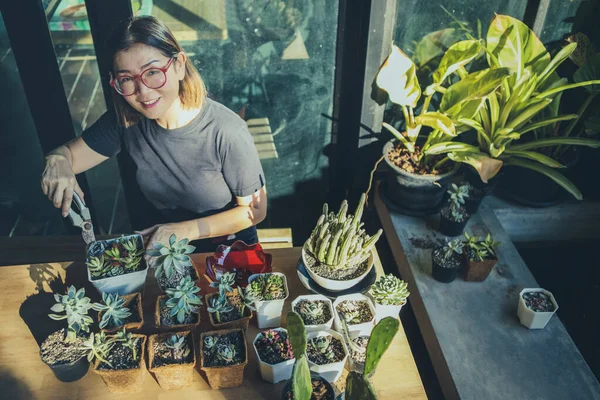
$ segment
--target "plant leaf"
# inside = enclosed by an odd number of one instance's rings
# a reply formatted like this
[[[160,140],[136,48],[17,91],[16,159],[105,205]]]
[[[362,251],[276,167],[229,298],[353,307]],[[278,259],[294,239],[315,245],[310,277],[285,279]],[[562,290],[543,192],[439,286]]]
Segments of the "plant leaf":
[[[387,92],[391,102],[404,106],[410,106],[414,108],[421,95],[421,89],[416,74],[416,67],[410,58],[394,45],[390,54],[381,67],[376,77],[376,83],[378,87]]]
[[[528,150],[540,148],[545,147],[557,146],[562,145],[572,145],[585,146],[589,147],[596,148],[600,147],[600,140],[593,139],[589,138],[565,137],[557,137],[555,138],[541,139],[530,142],[523,144],[515,145],[511,146],[511,150]]]
[[[500,158],[505,161],[511,157],[517,157],[527,159],[538,162],[552,168],[560,168],[565,167],[557,161],[543,154],[532,151],[514,150],[508,149],[503,152],[504,156]]]
[[[562,48],[547,65],[543,72],[539,74],[539,81],[538,86],[542,87],[548,78],[550,78],[555,71],[557,67],[569,57],[577,47],[577,43],[570,43]]]
[[[390,131],[406,148],[410,153],[414,152],[414,147],[413,143],[409,142],[409,140],[402,135],[399,131],[389,124],[385,122],[382,123],[383,127],[384,127]]]
[[[481,150],[475,146],[464,143],[447,141],[448,142],[443,142],[432,145],[424,152],[428,155],[434,155],[446,153],[451,152],[472,152],[477,153]]]
[[[464,40],[453,44],[450,46],[443,56],[437,69],[433,75],[433,80],[435,84],[440,84],[450,75],[476,58],[481,51],[482,46],[480,42],[476,40]]]
[[[573,80],[577,83],[596,80],[600,79],[600,52],[589,58],[588,62],[582,66],[575,72],[573,76]],[[590,92],[596,92],[600,91],[600,85],[593,85],[585,88]]]
[[[577,200],[582,200],[582,194],[573,183],[562,174],[551,168],[545,166],[537,162],[515,158],[510,158],[505,161],[505,165],[517,166],[527,168],[547,176],[574,196]]]
[[[450,136],[456,136],[456,132],[454,124],[451,119],[447,116],[439,112],[428,112],[415,117],[415,123],[419,125],[424,125],[441,131]]]
[[[478,173],[481,179],[484,183],[488,183],[488,180],[494,177],[499,171],[503,165],[503,161],[492,158],[482,153],[457,152],[452,154],[452,152],[447,154],[451,160],[471,165]]]

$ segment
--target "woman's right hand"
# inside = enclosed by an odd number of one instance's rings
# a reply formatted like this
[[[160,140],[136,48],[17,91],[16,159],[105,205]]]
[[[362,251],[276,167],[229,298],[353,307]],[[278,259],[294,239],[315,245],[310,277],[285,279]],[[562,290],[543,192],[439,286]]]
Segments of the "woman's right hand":
[[[62,209],[62,216],[65,217],[68,215],[72,200],[74,190],[85,203],[84,196],[82,191],[78,184],[74,174],[71,162],[67,157],[61,154],[51,154],[46,157],[46,163],[44,171],[41,178],[41,185],[43,193],[52,201],[55,207]]]

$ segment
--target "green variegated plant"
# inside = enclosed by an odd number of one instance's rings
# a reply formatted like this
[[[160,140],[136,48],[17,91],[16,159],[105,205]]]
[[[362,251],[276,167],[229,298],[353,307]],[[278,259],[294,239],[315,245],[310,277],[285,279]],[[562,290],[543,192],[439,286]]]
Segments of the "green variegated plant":
[[[424,153],[431,156],[445,154],[449,159],[468,164],[477,170],[484,183],[497,174],[502,166],[517,166],[531,169],[547,176],[565,189],[578,199],[582,198],[580,191],[564,175],[555,170],[564,166],[558,160],[539,151],[544,148],[565,145],[600,147],[600,140],[557,134],[553,136],[541,138],[536,137],[536,130],[564,121],[572,121],[578,118],[577,114],[558,115],[560,95],[565,90],[596,84],[600,84],[600,80],[590,80],[570,83],[555,72],[557,67],[572,54],[577,47],[577,43],[570,43],[552,57],[534,33],[521,21],[506,15],[495,15],[488,30],[484,48],[489,66],[487,70],[472,73],[466,76],[479,76],[494,71],[509,71],[503,77],[500,84],[485,97],[472,115],[451,115],[456,124],[457,133],[471,129],[477,133],[476,143],[459,143],[447,137],[443,141],[429,142],[423,149]],[[449,114],[448,91],[442,99],[440,108]],[[543,110],[547,114],[541,119]],[[465,83],[464,79],[455,85]]]
[[[384,275],[370,287],[370,292],[371,295],[378,304],[385,305],[404,305],[408,296],[410,294],[407,288],[407,283],[391,274]]]

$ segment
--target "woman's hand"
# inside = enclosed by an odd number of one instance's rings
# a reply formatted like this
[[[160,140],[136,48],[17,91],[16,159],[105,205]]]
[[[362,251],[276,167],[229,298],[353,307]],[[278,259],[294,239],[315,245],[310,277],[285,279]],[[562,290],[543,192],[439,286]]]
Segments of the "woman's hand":
[[[41,185],[43,193],[51,200],[56,208],[61,208],[63,218],[68,215],[72,200],[74,190],[85,203],[83,193],[76,180],[70,160],[66,156],[59,154],[51,154],[46,157],[46,163],[44,171],[41,178]]]
[[[169,223],[167,224],[161,224],[150,227],[141,231],[136,231],[135,233],[142,235],[146,244],[145,249],[148,250],[153,248],[152,244],[156,242],[160,242],[168,245],[171,234],[175,234],[178,240],[185,238],[190,238],[188,230],[185,223]],[[144,254],[144,257],[149,267],[154,267],[155,258]]]

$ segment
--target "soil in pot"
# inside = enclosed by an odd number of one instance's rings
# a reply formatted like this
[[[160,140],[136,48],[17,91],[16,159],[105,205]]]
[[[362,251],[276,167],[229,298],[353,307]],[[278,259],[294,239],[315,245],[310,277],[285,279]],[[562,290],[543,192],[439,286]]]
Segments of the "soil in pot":
[[[336,306],[336,310],[341,318],[341,314],[344,314],[344,317],[348,325],[355,325],[370,322],[374,316],[369,305],[366,301],[354,300],[346,300],[341,302]]]
[[[463,231],[470,216],[466,209],[461,206],[457,212],[453,214],[451,205],[449,204],[441,208],[440,215],[440,230],[444,235],[449,236],[456,236],[461,235]]]
[[[437,170],[432,167],[445,157],[443,155],[437,155],[432,157],[430,162],[425,165],[420,165],[419,160],[421,157],[421,150],[420,146],[415,146],[415,151],[412,153],[407,150],[402,144],[398,143],[388,152],[387,157],[390,162],[407,172],[419,175],[431,174],[436,175],[448,172],[454,168],[454,164],[449,162],[442,164]]]
[[[197,281],[199,279],[196,271],[193,265],[187,266],[184,274],[182,274],[175,270],[174,270],[169,279],[166,276],[166,274],[160,275],[162,276],[156,279],[158,284],[163,292],[168,288],[175,288],[179,283],[182,279],[189,275],[193,281]]]
[[[359,352],[355,350],[352,346],[348,346],[350,356],[353,362],[357,364],[357,367],[360,367],[361,371],[364,370],[364,364],[366,360],[366,350],[369,340],[369,336],[359,336],[352,340],[355,345],[365,350],[364,352]]]
[[[139,293],[133,294],[121,296],[126,299],[124,307],[129,309],[132,315],[122,320],[122,325],[115,326],[113,320],[111,319],[108,324],[103,330],[108,332],[112,332],[116,331],[120,329],[124,326],[128,330],[135,329],[139,329],[143,324],[143,315],[141,297],[142,296]],[[105,312],[100,311],[98,315],[98,319],[100,320]]]
[[[457,276],[464,263],[464,259],[461,254],[453,253],[448,259],[444,259],[444,252],[442,247],[432,250],[432,274],[435,279],[441,282],[448,283],[453,281]]]
[[[327,323],[332,317],[330,308],[329,303],[323,300],[302,300],[295,304],[294,312],[298,313],[301,317],[305,325],[319,325]],[[322,309],[322,313],[319,315],[313,315],[309,313],[303,311],[304,305],[308,304],[310,303],[314,303],[318,304],[320,309]]]
[[[155,368],[167,365],[180,364],[188,364],[193,362],[194,358],[192,342],[193,338],[189,333],[187,336],[181,348],[177,349],[172,349],[167,346],[167,340],[172,334],[161,334],[163,335],[158,335],[156,339],[152,341],[152,358],[150,361],[150,367]]]
[[[101,371],[104,370],[126,370],[139,368],[140,360],[143,355],[142,352],[143,338],[134,338],[136,351],[137,360],[133,358],[133,352],[131,348],[123,346],[117,342],[109,352],[106,359],[113,367],[102,361],[100,361],[96,369]]]
[[[144,378],[145,362],[145,348],[146,336],[133,334],[134,345],[136,358],[135,360],[133,356],[133,350],[119,342],[115,343],[110,350],[106,359],[111,365],[97,359],[94,365],[94,372],[100,375],[110,391],[116,393],[126,393],[141,392]]]
[[[330,335],[326,335],[324,336],[319,336],[307,341],[307,346],[306,350],[308,359],[315,364],[320,365],[324,365],[342,361],[345,357],[346,354],[343,346],[340,340]],[[322,348],[318,348],[317,345],[319,339],[329,341],[328,345]],[[331,357],[327,357],[328,353]]]
[[[369,257],[357,265],[346,268],[332,268],[325,264],[318,261],[313,255],[307,258],[308,265],[306,266],[316,274],[324,278],[335,280],[350,280],[358,277],[364,274],[368,269],[370,265],[369,262]]]
[[[206,368],[231,366],[241,364],[246,361],[246,354],[244,336],[241,331],[235,331],[219,335],[212,336],[218,340],[211,348],[207,347],[206,343],[202,343],[203,360],[202,367]],[[235,350],[235,354],[232,361],[228,362],[217,357],[217,347],[223,345],[227,346],[232,345]]]
[[[311,374],[312,389],[312,393],[311,400],[335,400],[335,392],[333,388],[330,383],[323,378],[315,374]],[[293,400],[294,396],[292,390],[292,385],[291,380],[287,382],[284,388],[283,396],[283,400]]]
[[[166,390],[174,390],[183,388],[189,386],[193,380],[193,374],[195,362],[195,354],[193,340],[193,336],[190,330],[176,334],[172,333],[167,333],[150,336],[149,340],[148,351],[149,369],[154,375],[157,381],[162,388]],[[168,340],[174,335],[179,338],[185,337],[182,345],[177,348],[171,348],[167,346]]]
[[[183,323],[179,323],[176,318],[176,316],[169,316],[170,310],[166,305],[168,298],[167,296],[161,296],[159,303],[160,326],[176,326],[191,325],[195,324],[199,322],[199,314],[193,313],[186,315],[184,319]]]
[[[262,337],[257,340],[254,344],[259,355],[261,361],[271,365],[274,365],[294,358],[288,336],[286,332],[282,331],[269,330],[261,332]],[[272,340],[267,340],[265,334],[270,333],[276,335]]]
[[[227,297],[229,305],[233,306],[233,310],[229,312],[224,312],[219,314],[220,320],[221,321],[217,321],[214,315],[210,313],[209,314],[211,318],[211,322],[214,326],[222,324],[239,320],[243,318],[251,316],[251,310],[243,305],[243,303],[237,291],[232,292],[234,293],[227,293]],[[208,294],[207,297],[218,296],[218,293]],[[208,304],[208,298],[207,301]]]
[[[59,381],[68,382],[75,381],[83,377],[87,373],[89,366],[86,356],[85,350],[80,350],[84,340],[78,336],[74,341],[68,342],[63,341],[66,333],[64,328],[49,335],[40,347],[40,356],[43,362],[49,366]]]
[[[555,311],[555,307],[550,297],[546,293],[542,292],[525,292],[522,296],[526,306],[531,310],[535,312],[551,312]]]

